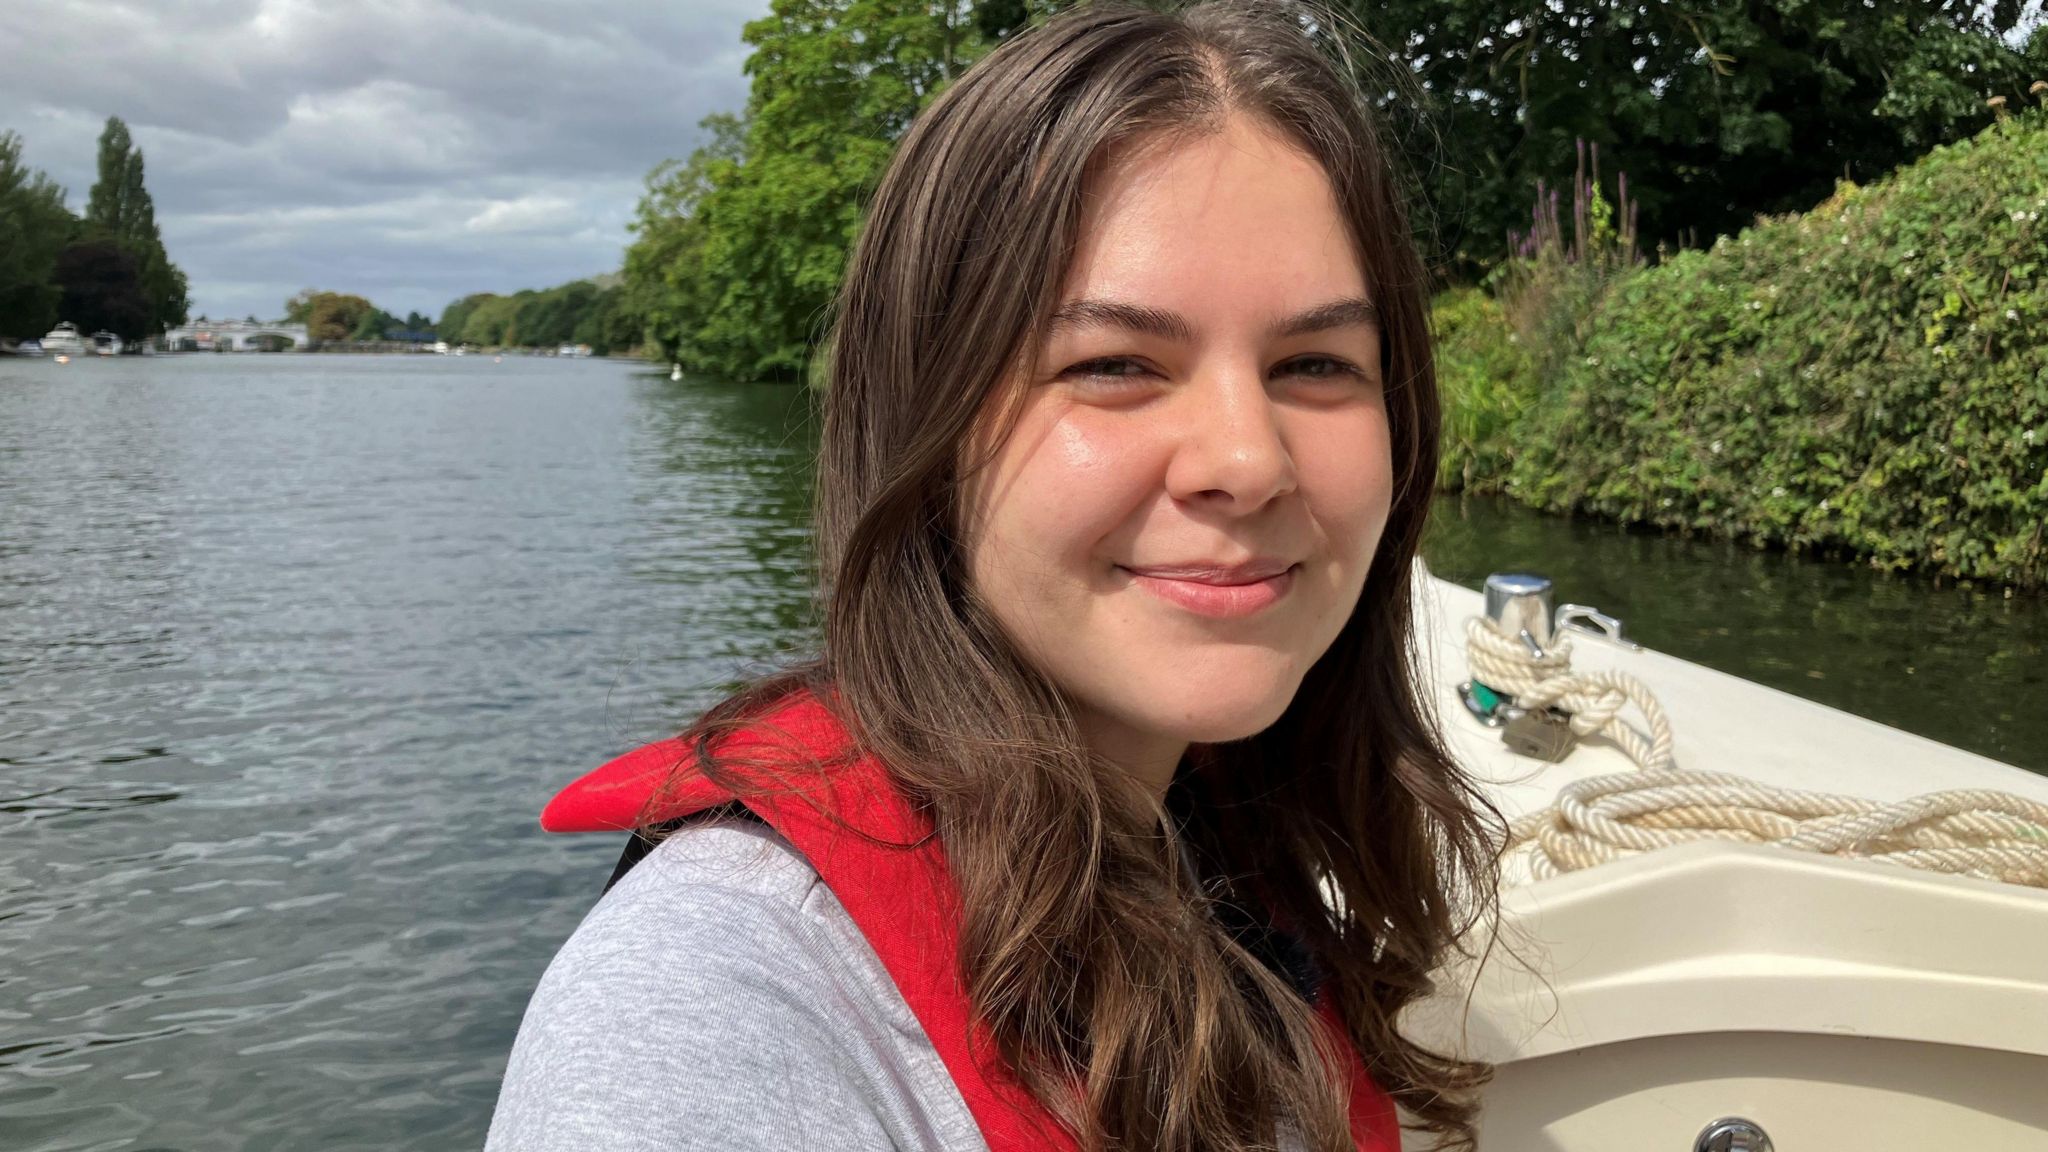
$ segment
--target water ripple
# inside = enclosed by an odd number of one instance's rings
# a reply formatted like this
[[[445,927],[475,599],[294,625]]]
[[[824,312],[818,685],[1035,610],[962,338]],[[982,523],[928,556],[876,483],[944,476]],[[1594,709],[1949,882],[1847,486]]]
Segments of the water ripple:
[[[533,817],[553,786],[632,743],[665,735],[745,660],[758,660],[803,627],[804,467],[808,454],[800,392],[678,386],[612,364],[305,357],[181,357],[71,365],[0,362],[0,874],[0,1144],[15,1150],[265,1148],[438,1149],[479,1144],[518,1015],[545,962],[596,894],[616,845],[542,838]]]

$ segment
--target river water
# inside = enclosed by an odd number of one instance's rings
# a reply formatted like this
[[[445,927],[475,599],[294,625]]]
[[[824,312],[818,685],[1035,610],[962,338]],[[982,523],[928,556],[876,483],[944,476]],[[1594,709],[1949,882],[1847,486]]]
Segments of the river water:
[[[0,1149],[453,1149],[479,1145],[523,1003],[548,958],[595,897],[618,848],[609,838],[544,838],[534,816],[553,788],[609,755],[664,734],[807,634],[805,472],[814,436],[800,390],[677,384],[618,362],[524,358],[189,357],[0,363]],[[1472,583],[1493,567],[1546,569],[1567,597],[1617,611],[1645,643],[2010,761],[2048,771],[2048,604],[1734,548],[1538,518],[1495,503],[1444,504],[1427,550],[1437,572]]]

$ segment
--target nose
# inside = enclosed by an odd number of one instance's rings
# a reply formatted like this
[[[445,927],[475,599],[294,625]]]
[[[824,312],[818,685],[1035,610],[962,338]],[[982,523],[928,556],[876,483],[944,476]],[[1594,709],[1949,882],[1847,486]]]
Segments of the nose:
[[[1182,389],[1175,398],[1175,448],[1166,479],[1167,490],[1177,499],[1242,514],[1253,512],[1297,486],[1296,466],[1283,436],[1278,413],[1256,366],[1209,372]]]

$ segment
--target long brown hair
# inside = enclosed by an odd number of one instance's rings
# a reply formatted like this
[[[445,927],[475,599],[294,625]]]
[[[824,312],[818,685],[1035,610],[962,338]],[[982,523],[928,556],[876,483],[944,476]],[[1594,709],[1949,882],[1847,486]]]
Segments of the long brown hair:
[[[792,690],[817,691],[935,824],[962,896],[961,970],[976,1013],[1022,1080],[1094,1150],[1270,1150],[1285,1130],[1319,1152],[1351,1147],[1342,1093],[1307,1002],[1247,944],[1243,924],[1283,925],[1299,941],[1373,1076],[1421,1128],[1469,1147],[1484,1066],[1427,1051],[1400,1035],[1394,1021],[1494,893],[1491,811],[1450,758],[1415,692],[1410,576],[1435,476],[1439,416],[1421,270],[1382,136],[1328,41],[1331,15],[1285,3],[1204,3],[1176,12],[1109,4],[1085,5],[1015,37],[978,62],[914,121],[879,185],[844,281],[831,337],[817,508],[824,652],[725,701],[691,728],[699,750]],[[1082,194],[1112,146],[1157,134],[1215,132],[1230,114],[1257,117],[1320,161],[1351,230],[1379,316],[1396,487],[1390,516],[1356,610],[1277,724],[1246,740],[1192,748],[1173,787],[1174,816],[1086,748],[1061,691],[1022,658],[967,580],[961,484],[1002,429],[988,422],[1054,305],[1079,239]],[[745,788],[741,772],[710,757],[703,770]]]

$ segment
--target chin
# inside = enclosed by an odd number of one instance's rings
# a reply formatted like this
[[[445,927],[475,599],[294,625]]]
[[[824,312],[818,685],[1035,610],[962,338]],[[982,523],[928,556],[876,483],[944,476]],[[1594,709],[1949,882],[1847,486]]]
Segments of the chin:
[[[1293,691],[1291,685],[1288,690],[1265,693],[1249,699],[1242,696],[1210,701],[1191,698],[1196,694],[1181,697],[1181,706],[1159,719],[1158,729],[1191,743],[1222,743],[1249,738],[1271,727],[1285,712],[1292,699]]]

